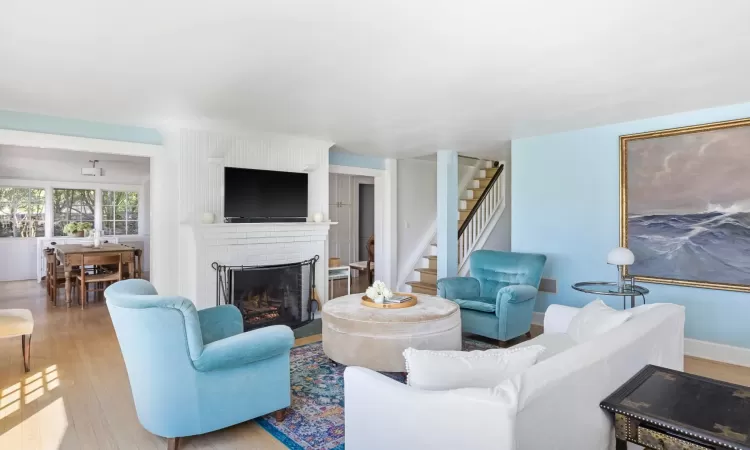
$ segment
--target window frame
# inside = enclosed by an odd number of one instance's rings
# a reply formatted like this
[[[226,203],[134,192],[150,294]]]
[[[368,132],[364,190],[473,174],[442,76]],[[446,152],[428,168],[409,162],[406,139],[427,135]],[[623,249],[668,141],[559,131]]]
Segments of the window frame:
[[[26,190],[26,205],[27,209],[26,214],[41,215],[42,217],[42,235],[38,235],[39,226],[35,227],[35,236],[15,236],[15,233],[9,236],[0,236],[0,239],[35,239],[41,237],[46,237],[46,223],[48,219],[47,210],[47,192],[45,187],[37,186],[15,185],[4,183],[0,184],[0,189],[9,189]],[[32,191],[41,191],[41,202],[36,201],[32,201]],[[39,212],[29,213],[28,209],[30,205],[41,205],[41,209]],[[0,200],[0,205],[7,203]],[[12,225],[13,221],[11,214],[10,219]],[[4,216],[6,214],[0,214],[0,216]],[[11,230],[15,229],[11,225]]]
[[[101,189],[101,227],[102,233],[108,236],[139,236],[141,227],[140,218],[140,210],[141,194],[140,190],[135,190],[129,189],[125,190],[121,189]],[[119,206],[116,200],[116,194],[124,194],[124,219],[117,219],[117,207]],[[125,233],[121,234],[117,234],[117,226],[118,222],[124,224]],[[135,207],[131,209],[130,199],[133,194],[136,200]],[[107,192],[112,194],[112,200],[110,204],[105,200]],[[107,223],[111,223],[111,229],[112,234],[106,234]],[[136,216],[134,219],[130,218],[130,214],[134,208]],[[131,233],[131,223],[135,224],[135,233]],[[111,215],[108,217],[106,213],[108,208],[111,208]]]

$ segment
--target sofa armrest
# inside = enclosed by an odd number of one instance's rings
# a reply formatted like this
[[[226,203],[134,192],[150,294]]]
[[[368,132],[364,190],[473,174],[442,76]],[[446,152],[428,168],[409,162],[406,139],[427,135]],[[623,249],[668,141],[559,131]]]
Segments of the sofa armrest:
[[[242,333],[205,345],[202,353],[199,358],[193,361],[194,367],[201,372],[229,369],[246,365],[289,352],[294,344],[294,334],[288,326],[276,325]]]
[[[242,333],[244,330],[242,315],[238,308],[232,305],[220,305],[220,306],[203,309],[198,311],[198,314],[201,330],[204,345]]]
[[[468,299],[475,298],[480,296],[480,283],[476,278],[468,277],[449,277],[437,280],[437,284],[438,296],[444,298],[452,300],[463,298],[464,299]]]
[[[460,448],[482,450],[513,450],[515,437],[515,419],[517,411],[517,391],[509,379],[493,390],[498,395],[490,395],[493,389],[463,389],[447,391],[429,391],[416,389],[402,384],[374,371],[359,367],[349,367],[344,371],[345,393],[345,424],[346,446],[348,450],[377,450],[381,449],[408,450],[427,448],[444,449]],[[376,418],[387,418],[387,428],[377,422]],[[409,418],[399,421],[395,418]]]
[[[572,319],[581,309],[562,305],[553,304],[548,307],[545,313],[544,320],[544,333],[566,333],[569,325]]]

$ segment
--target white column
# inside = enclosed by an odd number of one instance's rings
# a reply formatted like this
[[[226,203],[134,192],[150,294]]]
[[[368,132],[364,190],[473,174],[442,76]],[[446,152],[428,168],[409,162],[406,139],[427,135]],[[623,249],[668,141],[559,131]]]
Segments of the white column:
[[[456,276],[458,269],[458,235],[458,156],[456,151],[448,150],[439,150],[437,154],[437,241],[438,247],[437,270],[437,277],[442,278]]]
[[[54,210],[53,193],[53,189],[50,185],[45,188],[45,237],[50,238],[54,237]]]
[[[98,230],[101,232],[103,228],[103,221],[102,188],[95,188],[95,199],[94,222],[94,229]]]
[[[383,215],[382,226],[382,237],[375,236],[376,249],[375,262],[376,271],[383,282],[395,289],[398,282],[397,251],[398,220],[397,215],[397,160],[390,158],[385,160],[385,169],[382,186]],[[378,204],[378,180],[376,180],[375,200]],[[378,246],[381,251],[378,254]],[[376,216],[376,227],[378,221]]]
[[[139,196],[138,225],[139,235],[148,235],[150,226],[149,220],[150,210],[150,179],[146,179],[142,184],[140,189]]]

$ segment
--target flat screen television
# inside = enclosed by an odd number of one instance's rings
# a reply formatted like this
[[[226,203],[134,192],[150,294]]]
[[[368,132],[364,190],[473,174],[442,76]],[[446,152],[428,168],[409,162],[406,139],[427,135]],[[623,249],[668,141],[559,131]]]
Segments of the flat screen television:
[[[225,167],[224,213],[226,222],[306,222],[308,197],[308,175],[304,173],[285,172]]]

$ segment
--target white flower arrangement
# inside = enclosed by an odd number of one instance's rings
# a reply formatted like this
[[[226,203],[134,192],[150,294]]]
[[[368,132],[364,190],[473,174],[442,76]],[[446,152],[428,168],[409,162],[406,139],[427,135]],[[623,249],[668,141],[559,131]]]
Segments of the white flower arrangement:
[[[371,287],[366,288],[366,295],[376,303],[384,303],[384,301],[393,297],[393,292],[382,281],[376,280]]]

